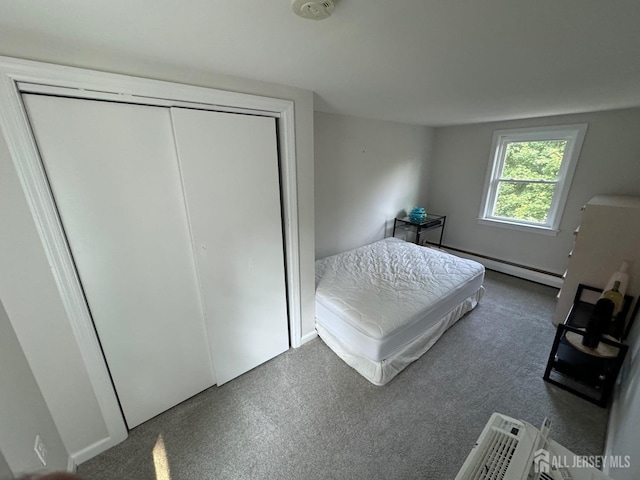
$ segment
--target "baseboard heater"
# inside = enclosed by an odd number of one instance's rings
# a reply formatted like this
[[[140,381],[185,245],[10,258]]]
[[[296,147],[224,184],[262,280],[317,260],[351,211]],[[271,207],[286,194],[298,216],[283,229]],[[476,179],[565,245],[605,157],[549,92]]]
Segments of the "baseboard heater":
[[[563,281],[562,275],[509,261],[448,246],[444,245],[441,248],[461,257],[475,260],[482,264],[488,269],[525,279],[557,288],[561,288]],[[423,242],[434,247],[438,245],[430,242]]]
[[[574,454],[549,438],[549,421],[545,419],[540,429],[529,424],[495,412],[487,423],[456,477],[455,480],[611,480],[610,478],[589,464],[587,460]]]

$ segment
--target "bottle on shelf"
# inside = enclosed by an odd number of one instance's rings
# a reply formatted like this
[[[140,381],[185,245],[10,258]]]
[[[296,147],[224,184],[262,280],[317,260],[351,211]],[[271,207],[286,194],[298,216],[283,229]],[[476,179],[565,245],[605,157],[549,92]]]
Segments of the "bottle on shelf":
[[[620,291],[620,287],[621,283],[619,280],[615,280],[612,288],[607,290],[603,292],[601,298],[608,299],[613,302],[614,306],[612,314],[613,318],[621,311],[624,299],[624,295]]]
[[[607,330],[607,326],[611,319],[614,308],[614,304],[610,299],[602,298],[597,301],[588,321],[586,326],[586,330],[582,340],[582,345],[589,348],[597,348],[602,334]]]
[[[607,283],[602,295],[601,298],[608,298],[612,300],[615,306],[613,314],[614,317],[621,311],[629,280],[629,276],[628,272],[629,266],[629,262],[625,260],[622,262],[618,271],[614,272]]]

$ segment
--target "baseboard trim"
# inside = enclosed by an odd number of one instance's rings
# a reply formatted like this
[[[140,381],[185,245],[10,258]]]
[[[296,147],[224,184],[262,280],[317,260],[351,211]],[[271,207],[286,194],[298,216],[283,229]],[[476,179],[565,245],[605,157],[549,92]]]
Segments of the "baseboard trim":
[[[108,437],[94,443],[71,455],[69,463],[73,463],[75,466],[79,465],[88,460],[96,456],[119,443],[121,442],[115,441],[112,437]]]
[[[563,283],[562,277],[552,273],[539,270],[494,258],[458,249],[453,247],[443,246],[443,249],[448,251],[457,256],[474,260],[482,264],[488,269],[496,271],[528,280],[538,283],[557,288],[561,288]]]
[[[314,330],[313,331],[306,334],[301,337],[301,346],[317,337],[317,333],[314,328]]]
[[[67,472],[72,473],[76,473],[77,469],[77,465],[71,456],[68,458],[67,471]]]

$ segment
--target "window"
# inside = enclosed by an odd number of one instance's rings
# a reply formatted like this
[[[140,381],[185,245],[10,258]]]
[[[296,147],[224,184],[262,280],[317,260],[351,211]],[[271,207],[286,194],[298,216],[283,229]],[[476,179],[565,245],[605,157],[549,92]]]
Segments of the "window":
[[[480,223],[534,231],[541,233],[556,234],[586,130],[587,124],[509,130],[499,130],[494,132],[491,154],[479,219]]]

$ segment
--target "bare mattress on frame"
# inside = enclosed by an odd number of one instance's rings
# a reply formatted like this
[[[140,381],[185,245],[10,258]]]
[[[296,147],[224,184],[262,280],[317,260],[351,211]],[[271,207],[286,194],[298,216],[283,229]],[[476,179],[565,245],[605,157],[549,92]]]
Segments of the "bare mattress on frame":
[[[316,330],[324,342],[341,358],[371,382],[383,386],[409,364],[424,354],[450,326],[476,306],[483,293],[484,266],[474,261],[460,258],[442,251],[420,246],[395,238],[387,238],[374,243],[316,261]]]

